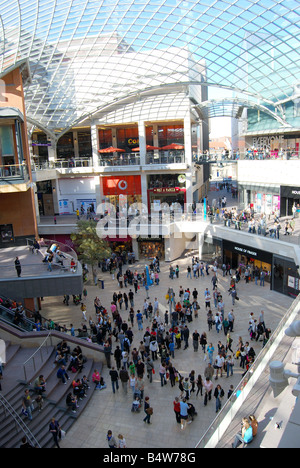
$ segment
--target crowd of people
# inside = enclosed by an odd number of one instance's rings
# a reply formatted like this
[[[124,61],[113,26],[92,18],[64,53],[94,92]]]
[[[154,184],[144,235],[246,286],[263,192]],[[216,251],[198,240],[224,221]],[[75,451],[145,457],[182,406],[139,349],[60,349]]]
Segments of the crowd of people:
[[[235,372],[234,368],[240,368],[241,377],[248,371],[257,356],[253,345],[260,340],[263,347],[268,340],[271,332],[265,325],[264,311],[261,311],[256,319],[253,313],[249,316],[248,341],[239,337],[238,342],[234,342],[233,334],[236,321],[234,306],[237,299],[237,282],[235,276],[230,276],[228,293],[231,297],[231,307],[225,306],[226,299],[220,292],[219,284],[223,276],[231,275],[231,271],[222,271],[222,265],[209,265],[194,257],[184,277],[192,271],[194,280],[201,280],[202,276],[209,277],[211,288],[199,286],[184,288],[180,286],[177,291],[170,285],[164,298],[141,298],[147,294],[145,290],[146,272],[131,271],[129,267],[124,273],[120,267],[116,277],[119,289],[113,292],[111,300],[106,297],[104,306],[99,296],[94,299],[94,313],[89,316],[89,327],[87,339],[103,346],[112,392],[117,395],[121,387],[125,395],[129,392],[132,396],[130,408],[133,413],[143,411],[145,424],[151,424],[154,412],[148,393],[152,384],[178,389],[178,395],[172,403],[176,421],[183,432],[199,412],[199,397],[203,402],[204,409],[214,397],[216,414],[221,410],[225,397],[230,398],[235,389],[231,383],[226,390],[219,380],[224,377],[230,381]],[[181,351],[189,353],[191,348],[195,353],[200,352],[205,363],[203,371],[199,373],[194,369],[183,369],[180,363]],[[96,388],[101,390],[108,387],[103,378],[95,369],[93,378]],[[197,331],[199,313],[207,315],[207,329],[201,332]],[[161,275],[158,258],[148,266],[151,273]],[[182,278],[179,266],[170,267],[170,273],[177,279]],[[163,311],[161,303],[164,299],[166,304]],[[155,295],[155,281],[152,289]]]
[[[237,372],[242,377],[249,370],[256,357],[255,345],[260,341],[265,345],[269,339],[271,331],[265,324],[264,312],[260,311],[256,319],[255,313],[250,313],[247,332],[248,339],[240,337],[236,340],[234,333],[236,324],[239,319],[235,311],[238,283],[245,275],[237,279],[226,265],[208,264],[193,257],[186,271],[180,271],[178,265],[169,269],[172,276],[180,281],[176,283],[170,282],[164,297],[156,297],[155,289],[161,278],[159,258],[155,258],[149,265],[150,276],[154,279],[151,294],[155,295],[152,300],[146,294],[147,272],[129,267],[124,271],[123,263],[119,261],[116,279],[118,288],[110,297],[94,297],[94,311],[87,311],[86,301],[87,293],[79,298],[84,321],[80,329],[84,339],[103,347],[107,366],[105,377],[95,368],[92,378],[96,390],[103,390],[109,387],[105,379],[110,381],[112,392],[116,395],[121,388],[124,395],[131,394],[129,406],[133,413],[144,412],[143,421],[148,427],[155,416],[155,402],[150,402],[151,389],[156,385],[177,391],[177,396],[170,397],[170,407],[174,412],[176,422],[183,432],[214,398],[216,414],[220,411],[224,401],[234,393],[235,387],[230,381]],[[79,346],[71,352],[66,339],[58,345],[56,355],[57,377],[65,386],[73,373],[83,373],[84,357]],[[86,377],[77,375],[66,398],[66,404],[74,414],[91,386]],[[191,352],[199,354],[199,368],[194,364],[189,368],[181,363]],[[46,385],[42,375],[35,381],[35,389],[42,401]],[[206,329],[199,330],[199,316],[208,320]],[[71,323],[69,328],[62,325],[62,330],[75,336],[75,328]],[[176,286],[182,281],[183,285],[187,279],[195,282],[191,287]],[[107,439],[109,445],[120,446],[111,434]],[[32,415],[29,405],[23,408],[29,419]],[[228,308],[227,292],[221,292],[226,286],[231,303]],[[29,401],[24,398],[24,405]],[[41,400],[39,408],[43,409]],[[235,446],[240,445],[236,439]]]
[[[225,196],[213,201],[215,202],[209,207],[207,212],[211,223],[216,222],[223,222],[225,227],[230,227],[234,226],[235,230],[245,230],[249,233],[260,235],[265,237],[268,236],[275,239],[280,239],[282,235],[288,236],[293,234],[295,230],[295,221],[296,205],[293,206],[293,217],[284,220],[280,220],[280,214],[278,209],[273,214],[268,215],[265,213],[255,214],[253,208],[249,207],[239,211],[237,207],[226,208],[226,198]]]

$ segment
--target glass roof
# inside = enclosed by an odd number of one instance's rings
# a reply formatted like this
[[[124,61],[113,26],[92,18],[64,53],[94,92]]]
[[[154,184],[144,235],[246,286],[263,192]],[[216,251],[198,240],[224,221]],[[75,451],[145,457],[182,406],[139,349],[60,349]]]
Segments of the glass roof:
[[[250,105],[268,106],[279,118],[283,118],[282,102],[299,96],[299,59],[300,41],[299,0],[101,0],[0,0],[0,75],[24,59],[29,62],[30,76],[25,85],[26,110],[29,121],[58,134],[79,123],[96,112],[129,96],[139,95],[145,91],[167,89],[175,84],[208,85],[212,95],[214,87],[232,90],[235,97]],[[232,106],[238,106],[239,102],[234,101]]]

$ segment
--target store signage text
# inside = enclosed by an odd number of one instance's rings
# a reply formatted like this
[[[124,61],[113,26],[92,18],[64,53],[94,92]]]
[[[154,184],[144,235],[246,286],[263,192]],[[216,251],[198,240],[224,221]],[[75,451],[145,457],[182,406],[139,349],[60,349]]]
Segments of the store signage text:
[[[246,249],[235,246],[234,249],[235,250],[242,253],[243,254],[250,255],[254,257],[258,256],[257,255],[257,252],[248,250],[249,249]]]
[[[139,145],[139,139],[135,138],[137,139],[133,139],[131,138],[127,140],[128,146],[134,146]]]
[[[258,137],[254,137],[252,141],[253,141],[253,146],[257,148],[266,147],[271,147],[272,143],[275,143],[278,147],[284,144],[284,139],[283,135],[278,135],[280,136],[270,136]]]
[[[181,189],[179,188],[157,188],[152,190],[154,191],[152,192],[157,193],[177,193],[181,191]]]

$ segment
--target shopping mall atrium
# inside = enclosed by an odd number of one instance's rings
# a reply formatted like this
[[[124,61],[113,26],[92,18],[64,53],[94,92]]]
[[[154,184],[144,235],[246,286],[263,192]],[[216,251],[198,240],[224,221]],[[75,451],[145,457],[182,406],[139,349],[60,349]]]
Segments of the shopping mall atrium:
[[[300,7],[299,0],[102,0],[13,0],[0,3],[0,411],[4,426],[0,430],[0,448],[20,447],[23,443],[38,447],[109,448],[108,430],[112,430],[118,447],[148,449],[232,448],[232,444],[250,448],[298,448],[300,444],[300,322],[299,283],[300,275]],[[115,355],[122,329],[127,336],[130,319],[119,298],[134,288],[135,280],[130,282],[130,269],[137,282],[134,299],[129,363],[135,356],[145,361],[143,377],[133,370],[136,388],[143,386],[138,415],[133,412],[131,378],[125,386],[112,380],[111,368],[120,367]],[[218,358],[225,342],[224,375],[220,378],[212,360],[213,400],[204,405],[205,386],[199,384],[197,397],[191,375],[192,369],[205,380],[209,361],[206,346],[195,349],[195,336],[206,334]],[[110,253],[92,268],[73,238],[80,229],[78,222],[84,220],[87,233],[92,225]],[[69,361],[56,359],[63,341],[71,352],[80,346],[84,360],[84,370],[69,366]],[[236,443],[242,419],[254,414],[259,426],[249,443],[244,439]],[[156,373],[146,369],[145,331],[159,344],[158,357],[151,353]],[[184,393],[194,411],[187,419],[174,417],[173,403],[178,396],[181,410]],[[69,370],[70,381],[64,386],[57,380],[57,368],[63,363]],[[23,398],[26,389],[33,400],[42,393],[42,406],[29,409]],[[60,441],[48,430],[52,417],[66,433]],[[74,385],[85,373],[90,381],[79,398]],[[99,391],[92,382],[95,369],[99,370],[107,386]],[[208,329],[207,312],[211,307],[213,315],[222,316],[221,332],[217,321]],[[153,410],[150,427],[143,420],[148,396]],[[245,368],[240,349],[253,352]],[[37,392],[38,376],[43,375],[47,386]],[[144,310],[143,329],[137,324],[136,313]],[[178,346],[165,357],[164,351],[171,341]],[[154,306],[156,321],[148,317],[150,301]],[[179,385],[181,375],[190,387],[182,391]],[[229,312],[235,313],[231,326],[225,326]],[[184,310],[173,323],[176,307]],[[225,392],[220,402],[217,383]],[[78,402],[66,403],[68,393]],[[233,354],[234,365],[229,365],[229,351]],[[172,382],[170,369],[175,369],[176,379]],[[116,302],[118,321],[111,303]],[[198,297],[200,309],[192,308]],[[163,373],[169,374],[165,389]],[[184,329],[190,330],[186,343]],[[190,296],[178,295],[181,289]]]

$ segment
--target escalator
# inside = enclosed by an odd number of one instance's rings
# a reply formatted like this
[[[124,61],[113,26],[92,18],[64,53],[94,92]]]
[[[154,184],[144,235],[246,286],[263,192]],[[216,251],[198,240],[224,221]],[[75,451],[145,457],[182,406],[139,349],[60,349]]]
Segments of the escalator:
[[[6,323],[23,332],[29,332],[34,331],[36,326],[34,319],[34,314],[30,311],[24,308],[21,314],[13,308],[14,302],[2,295],[0,295],[0,321]],[[32,316],[32,318],[28,318],[28,316]],[[43,327],[40,329],[44,329]]]

